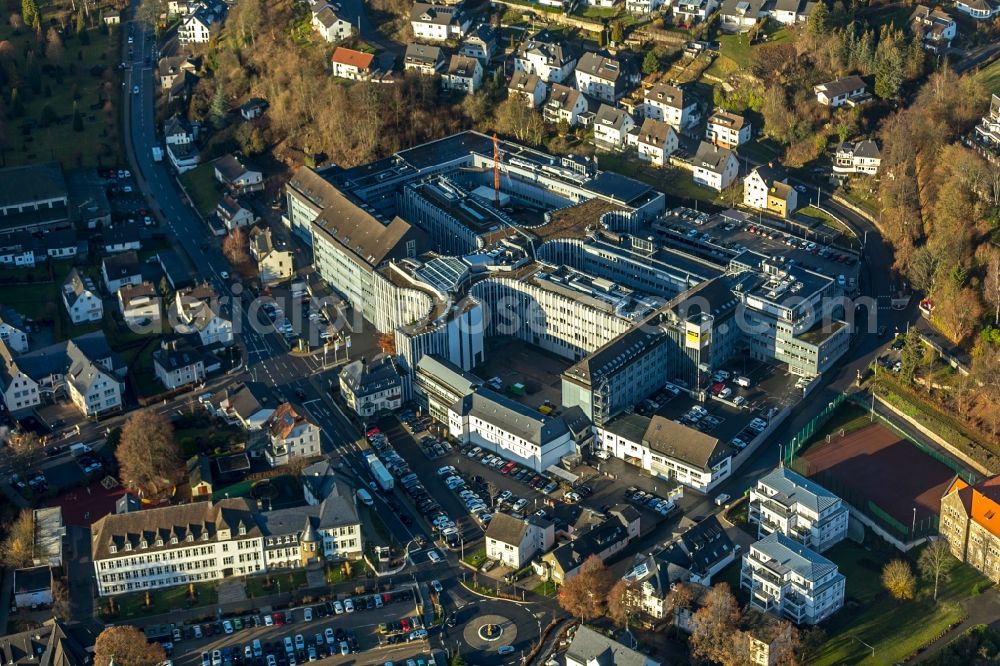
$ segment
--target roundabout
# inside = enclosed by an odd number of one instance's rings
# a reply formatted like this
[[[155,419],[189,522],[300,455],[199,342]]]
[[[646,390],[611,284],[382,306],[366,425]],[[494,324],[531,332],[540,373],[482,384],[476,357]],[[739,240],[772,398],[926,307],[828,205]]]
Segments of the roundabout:
[[[479,599],[473,600],[466,597],[454,612],[455,625],[451,628],[445,627],[442,636],[442,646],[453,653],[457,651],[465,655],[467,663],[475,663],[484,666],[498,666],[518,657],[510,657],[508,653],[500,654],[499,649],[509,646],[519,653],[528,653],[537,640],[543,624],[543,614],[535,615],[531,608],[510,601]]]
[[[479,615],[469,619],[462,630],[462,637],[467,645],[474,650],[485,652],[495,652],[499,644],[511,645],[515,642],[518,632],[517,624],[511,618],[495,614]]]

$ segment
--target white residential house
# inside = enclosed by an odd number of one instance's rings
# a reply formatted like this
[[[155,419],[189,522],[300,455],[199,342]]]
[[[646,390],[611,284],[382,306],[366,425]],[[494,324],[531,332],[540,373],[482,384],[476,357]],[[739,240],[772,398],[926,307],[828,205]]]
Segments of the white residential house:
[[[880,150],[877,143],[873,140],[863,140],[856,142],[845,142],[838,147],[834,158],[832,170],[836,174],[851,174],[860,173],[872,175],[876,174],[880,168],[881,158]]]
[[[513,517],[508,514],[497,512],[489,525],[485,535],[487,557],[515,570],[519,570],[526,566],[535,556],[551,549],[555,541],[554,527],[551,522],[537,516],[530,515],[523,519]]]
[[[1000,150],[1000,95],[994,93],[991,97],[989,110],[981,118],[975,129],[975,138],[979,146],[986,150],[989,154],[996,155]]]
[[[781,217],[786,217],[797,208],[797,192],[788,182],[787,176],[780,166],[776,167],[772,164],[756,166],[745,178],[743,184],[743,202],[746,206],[760,210],[773,212]]]
[[[992,0],[956,0],[956,9],[977,20],[988,20],[1000,12],[1000,5]]]
[[[210,6],[203,4],[185,17],[178,29],[178,39],[181,45],[207,43],[220,32],[226,13],[225,5],[221,3],[214,3]]]
[[[852,75],[837,80],[817,85],[813,89],[819,103],[834,108],[846,105],[853,105],[864,102],[868,97],[868,90],[866,82],[860,76]]]
[[[135,285],[142,282],[142,266],[138,259],[138,257],[134,251],[129,251],[103,259],[102,264],[102,276],[105,288],[109,294],[115,294],[122,287],[129,284]]]
[[[597,100],[613,105],[627,93],[639,80],[638,71],[628,67],[624,62],[590,52],[586,52],[580,57],[575,70],[576,87],[584,94]]]
[[[178,334],[196,334],[203,346],[219,345],[228,346],[233,343],[233,326],[230,320],[222,317],[217,295],[214,289],[207,284],[176,291],[173,313],[175,322],[174,329]]]
[[[951,16],[939,7],[932,8],[924,5],[918,5],[911,16],[910,25],[914,33],[921,35],[923,47],[935,53],[948,49],[957,34],[957,24]]]
[[[367,80],[375,72],[374,58],[373,54],[354,50],[343,47],[337,47],[331,57],[332,76],[352,80]]]
[[[248,167],[243,159],[233,154],[226,154],[212,162],[215,178],[218,182],[224,185],[230,193],[237,195],[263,190],[264,186],[263,176],[261,172]]]
[[[824,621],[843,606],[846,580],[834,563],[805,546],[779,533],[773,533],[751,545],[742,560],[741,587],[749,594],[751,604],[761,610],[782,616],[797,624],[812,625]]]
[[[105,227],[103,233],[103,239],[100,246],[103,251],[107,254],[114,254],[124,252],[131,250],[138,251],[142,248],[141,232],[139,226],[133,223],[121,222],[113,226]]]
[[[184,173],[196,167],[200,162],[200,156],[196,144],[193,130],[189,122],[182,116],[176,114],[165,121],[163,127],[165,146],[168,158],[178,173]]]
[[[122,361],[109,347],[103,332],[99,331],[83,335],[14,357],[5,344],[0,343],[0,385],[8,411],[18,412],[40,404],[43,395],[52,396],[63,392],[84,416],[96,416],[121,407],[124,387],[121,381],[125,371]]]
[[[239,199],[226,194],[222,198],[217,205],[216,212],[216,216],[228,231],[232,231],[237,228],[246,227],[256,224],[257,218],[249,207],[244,206]]]
[[[703,21],[719,7],[718,0],[680,0],[674,9],[674,15],[676,20],[683,25],[691,25]]]
[[[806,21],[809,15],[817,4],[816,0],[776,0],[776,1],[770,13],[770,17],[777,22],[783,25],[791,25]]]
[[[161,298],[153,284],[149,282],[143,282],[137,285],[125,285],[117,292],[116,297],[119,309],[126,324],[131,327],[145,327],[158,323],[161,319]]]
[[[695,182],[719,191],[724,190],[737,179],[739,166],[734,153],[730,150],[701,141],[693,161],[693,178]]]
[[[498,43],[496,31],[489,23],[481,23],[467,34],[459,46],[459,55],[477,58],[485,68],[498,52]]]
[[[749,31],[762,20],[769,15],[770,0],[724,0],[720,8],[721,28],[728,32],[744,33]]]
[[[507,88],[508,92],[508,97],[518,97],[524,99],[527,105],[531,108],[538,108],[545,99],[547,90],[545,84],[537,74],[529,73],[521,71],[515,71]]]
[[[514,70],[537,74],[546,83],[565,83],[571,79],[577,62],[577,58],[571,49],[559,38],[546,31],[541,31],[525,39],[514,55]]]
[[[483,75],[483,69],[479,60],[470,57],[452,54],[447,70],[442,77],[442,87],[446,90],[452,90],[472,94],[481,88]]]
[[[562,120],[566,121],[571,128],[580,123],[581,115],[588,112],[589,106],[586,98],[580,91],[554,82],[551,86],[548,98],[543,108],[543,117],[546,122],[555,124]]]
[[[740,547],[733,543],[716,516],[710,516],[696,523],[688,517],[682,517],[667,543],[656,553],[636,555],[632,567],[622,579],[637,582],[639,587],[634,600],[644,613],[655,621],[667,619],[670,609],[667,598],[673,586],[679,583],[686,583],[706,587],[712,586],[713,577],[735,560]]]
[[[640,467],[652,476],[675,481],[706,494],[731,475],[733,450],[719,439],[660,416],[650,418],[636,414],[624,414],[596,428],[595,448]]]
[[[629,114],[622,109],[610,106],[602,103],[594,120],[594,142],[597,147],[605,150],[617,152],[623,150],[626,146],[629,132],[635,127],[635,122]]]
[[[370,417],[382,412],[397,409],[403,404],[403,392],[404,371],[393,356],[386,355],[370,362],[365,359],[354,361],[343,367],[339,376],[341,394],[350,408],[361,417]]]
[[[284,465],[294,458],[307,458],[321,455],[321,428],[299,409],[286,401],[278,406],[268,420],[266,426],[268,437],[268,444],[265,448],[265,458],[272,467]]]
[[[840,498],[818,484],[781,465],[760,479],[750,492],[749,521],[758,526],[758,538],[777,532],[789,537],[818,552],[823,552],[848,536],[849,509]]]
[[[725,111],[721,109],[717,109],[709,118],[706,129],[705,139],[714,145],[730,149],[734,149],[750,140],[752,131],[751,123],[741,115]]]
[[[411,25],[415,39],[424,41],[443,42],[452,39],[461,39],[469,30],[471,26],[471,17],[467,15],[461,5],[440,5],[421,2],[415,2],[410,13]]]
[[[441,47],[416,43],[412,43],[407,45],[404,57],[404,71],[415,71],[423,75],[431,76],[438,73],[445,64],[444,55]]]
[[[659,83],[644,91],[644,97],[645,117],[664,121],[673,126],[676,131],[681,133],[696,124],[699,118],[696,98],[681,88],[663,83]]]
[[[294,264],[293,253],[283,241],[274,241],[270,228],[266,227],[253,228],[250,234],[250,255],[257,263],[259,276],[263,284],[270,286],[289,280],[294,276]]]
[[[656,166],[663,166],[667,164],[670,155],[678,149],[679,139],[673,127],[666,122],[650,118],[646,118],[636,134],[630,136],[634,136],[639,159],[651,163]]]
[[[22,353],[27,352],[29,348],[27,335],[25,331],[0,317],[0,340],[11,350],[16,353]]]
[[[263,431],[278,405],[267,387],[259,383],[252,382],[221,390],[211,398],[206,405],[206,409],[212,414],[233,425],[237,425],[250,432]]]
[[[334,43],[342,41],[351,37],[357,28],[353,21],[341,11],[339,4],[335,3],[315,4],[312,10],[312,26],[327,42]]]
[[[167,390],[171,390],[203,382],[206,376],[205,357],[199,350],[181,340],[172,340],[161,343],[160,349],[154,351],[152,355],[153,359],[154,373]]]
[[[75,268],[70,270],[63,285],[62,298],[71,322],[75,324],[97,322],[103,318],[103,303],[92,280],[80,273]]]
[[[646,16],[660,9],[662,6],[670,4],[669,0],[626,0],[625,9],[631,14],[639,16]]]
[[[479,387],[450,407],[448,411],[448,425],[451,436],[462,442],[472,443],[535,471],[540,472],[559,462],[563,456],[576,452],[576,446],[569,429],[562,418],[544,415],[491,390]]]

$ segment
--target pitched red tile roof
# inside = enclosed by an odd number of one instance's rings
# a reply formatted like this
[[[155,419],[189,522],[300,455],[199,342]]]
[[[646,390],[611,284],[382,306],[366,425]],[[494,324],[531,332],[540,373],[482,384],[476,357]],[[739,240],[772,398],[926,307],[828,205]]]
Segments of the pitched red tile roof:
[[[332,62],[355,67],[362,70],[370,68],[374,58],[373,54],[366,53],[342,47],[337,47],[334,52],[331,58]]]

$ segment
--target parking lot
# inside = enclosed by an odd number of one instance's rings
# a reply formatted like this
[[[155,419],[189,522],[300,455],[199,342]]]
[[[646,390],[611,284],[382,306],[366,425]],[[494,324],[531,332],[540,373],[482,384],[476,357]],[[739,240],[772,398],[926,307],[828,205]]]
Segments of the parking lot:
[[[794,234],[777,228],[766,221],[755,222],[753,216],[738,214],[744,221],[718,216],[714,217],[686,209],[675,209],[658,227],[665,242],[681,246],[698,246],[721,260],[725,255],[720,248],[732,249],[741,248],[756,252],[784,264],[795,265],[832,277],[844,276],[844,288],[849,292],[856,288],[859,265],[856,253],[825,245],[819,238],[802,238],[800,234]]]
[[[384,659],[365,653],[397,646],[408,646],[413,653],[426,652],[427,633],[417,609],[418,601],[412,586],[385,593],[348,598],[272,613],[253,613],[211,622],[176,626],[147,628],[147,635],[165,644],[173,662],[179,666],[290,666],[333,656],[366,655],[359,658],[365,663],[384,663]]]

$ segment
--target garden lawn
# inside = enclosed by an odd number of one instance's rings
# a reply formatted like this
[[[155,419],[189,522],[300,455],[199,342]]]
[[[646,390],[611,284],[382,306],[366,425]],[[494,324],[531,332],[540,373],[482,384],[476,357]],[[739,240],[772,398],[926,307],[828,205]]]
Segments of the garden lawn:
[[[485,546],[484,546],[467,553],[463,560],[465,563],[477,569],[487,560],[487,556]]]
[[[294,571],[254,576],[246,578],[245,589],[248,597],[254,598],[282,592],[288,592],[299,589],[305,586],[307,578],[305,570],[294,570]],[[268,585],[269,578],[273,584]]]
[[[78,36],[71,34],[64,39],[64,55],[56,62],[49,62],[43,58],[39,69],[32,74],[19,58],[18,74],[24,84],[18,87],[18,95],[24,109],[10,120],[8,129],[9,147],[2,153],[6,166],[52,160],[60,161],[67,168],[121,164],[122,158],[118,129],[119,106],[121,102],[121,88],[117,67],[119,60],[119,27],[109,36],[105,29],[96,27],[87,31],[90,43],[85,45]],[[35,43],[35,36],[32,30],[22,29],[16,34],[5,19],[0,27],[0,41],[10,41],[17,53],[22,54]],[[57,12],[70,9],[70,2],[42,4],[42,26],[46,31]],[[74,100],[82,120],[82,131],[73,130],[73,114]],[[103,74],[107,69],[116,72],[108,88],[103,90]],[[111,96],[110,114],[104,111],[107,94]],[[9,90],[4,90],[4,102],[9,103]],[[97,68],[97,77],[90,72],[91,68]],[[70,20],[70,34],[76,21]]]
[[[985,579],[968,565],[953,561],[949,581],[942,581],[937,602],[932,599],[932,582],[918,579],[917,597],[913,600],[897,601],[891,598],[881,585],[879,573],[886,560],[902,556],[895,552],[871,552],[852,542],[844,541],[823,554],[837,564],[847,581],[846,605],[825,624],[829,639],[813,656],[809,663],[819,666],[838,664],[887,664],[900,662],[942,634],[948,626],[961,620],[964,614],[959,602],[975,594],[975,585]],[[919,554],[918,549],[910,552],[908,556],[914,566]],[[864,643],[875,648],[875,656]]]
[[[977,75],[988,93],[1000,93],[1000,60],[998,60],[980,71]]]
[[[106,615],[107,601],[98,600],[97,605],[102,611],[102,616],[109,620],[118,620],[162,614],[181,609],[215,605],[218,601],[217,582],[208,582],[194,583],[196,601],[188,600],[188,585],[182,585],[149,591],[151,605],[146,607],[146,592],[139,592],[112,597],[118,612],[111,616]]]
[[[752,53],[755,48],[763,44],[773,44],[789,40],[789,34],[786,28],[778,28],[768,33],[768,41],[758,41],[753,45],[749,45],[749,36],[744,34],[720,35],[718,39],[720,43],[720,54],[712,65],[704,73],[719,78],[723,78],[738,70],[748,70],[752,64]]]
[[[215,179],[213,166],[209,163],[200,166],[181,175],[180,179],[188,195],[201,215],[207,217],[213,215],[222,196],[223,192],[221,184]]]

